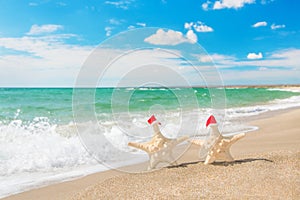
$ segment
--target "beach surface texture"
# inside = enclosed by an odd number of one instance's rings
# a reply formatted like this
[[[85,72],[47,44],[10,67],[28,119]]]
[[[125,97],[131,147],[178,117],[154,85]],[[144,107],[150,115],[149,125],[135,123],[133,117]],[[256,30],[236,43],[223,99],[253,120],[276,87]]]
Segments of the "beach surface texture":
[[[250,132],[242,139],[237,142],[232,146],[231,151],[235,161],[231,163],[216,163],[209,165],[205,165],[198,157],[199,149],[196,145],[192,145],[189,149],[178,161],[179,165],[165,168],[152,172],[132,174],[121,172],[117,170],[113,170],[92,174],[76,180],[60,183],[10,196],[4,199],[10,200],[25,199],[122,199],[300,199],[300,193],[300,108],[294,108],[293,109],[270,112],[249,119],[248,124],[259,127],[257,131]],[[139,165],[132,165],[131,169]]]

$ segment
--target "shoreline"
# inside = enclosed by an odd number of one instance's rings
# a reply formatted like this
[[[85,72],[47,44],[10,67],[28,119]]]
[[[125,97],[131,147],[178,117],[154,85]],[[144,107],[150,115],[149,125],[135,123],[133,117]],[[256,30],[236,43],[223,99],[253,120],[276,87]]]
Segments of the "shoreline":
[[[300,152],[300,126],[297,124],[300,119],[300,107],[286,109],[268,112],[260,115],[251,117],[246,121],[248,125],[252,125],[260,128],[246,135],[246,137],[234,144],[231,150],[233,156],[238,159],[249,156],[254,158],[256,154],[261,154],[265,156],[270,153],[275,153],[279,151],[284,151],[284,153],[278,153],[281,155],[286,154],[286,152],[290,152],[294,153]],[[68,199],[73,197],[74,195],[78,197],[78,192],[83,192],[96,185],[111,180],[117,180],[125,176],[136,176],[136,174],[129,174],[116,170],[111,170],[107,171],[95,173],[78,179],[55,184],[40,188],[31,190],[10,196],[2,199],[12,200],[15,199]],[[183,165],[187,163],[195,162],[199,163],[198,154],[199,149],[192,145],[190,149],[179,159],[179,165]],[[151,177],[154,173],[159,173],[160,170],[148,173],[141,173]],[[129,166],[129,168],[136,167],[141,167],[141,165],[145,165],[145,162],[139,165]],[[163,168],[162,170],[169,169],[167,168]]]
[[[274,115],[278,115],[288,113],[291,111],[300,109],[300,106],[297,106],[293,107],[289,107],[282,109],[274,110],[270,110],[266,112],[261,113],[257,115],[254,115],[245,117],[241,117],[241,119],[245,121],[247,125],[253,125],[249,123],[251,123],[259,120],[263,120],[264,119],[273,117]]]

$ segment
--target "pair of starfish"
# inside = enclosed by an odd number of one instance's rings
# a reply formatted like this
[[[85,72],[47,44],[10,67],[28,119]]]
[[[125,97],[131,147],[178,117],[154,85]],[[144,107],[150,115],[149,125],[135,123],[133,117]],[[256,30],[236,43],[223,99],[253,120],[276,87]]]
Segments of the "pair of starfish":
[[[153,169],[161,162],[167,162],[172,165],[173,164],[177,164],[172,154],[173,148],[180,143],[188,139],[188,136],[184,136],[176,139],[171,139],[164,137],[160,131],[159,127],[160,123],[156,119],[154,115],[149,118],[148,123],[153,126],[154,134],[151,140],[145,143],[141,143],[129,142],[128,145],[142,150],[148,153],[149,157],[149,165],[148,170]],[[210,127],[210,139],[206,140],[190,140],[191,143],[198,145],[207,150],[206,158],[204,164],[209,164],[214,162],[217,160],[223,160],[227,162],[230,162],[234,160],[230,153],[230,148],[232,144],[246,135],[244,133],[236,135],[232,137],[228,138],[222,136],[219,131],[214,116],[210,116],[206,123],[206,127]]]

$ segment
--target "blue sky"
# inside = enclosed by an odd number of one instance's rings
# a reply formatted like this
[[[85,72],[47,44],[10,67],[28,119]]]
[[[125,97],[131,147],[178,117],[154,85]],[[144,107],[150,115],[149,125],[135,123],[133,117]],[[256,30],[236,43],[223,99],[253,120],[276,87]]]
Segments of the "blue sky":
[[[0,16],[0,86],[22,86],[26,87],[33,86],[47,87],[52,86],[69,87],[73,86],[80,68],[88,56],[98,44],[121,32],[136,28],[151,27],[165,28],[155,39],[141,41],[162,47],[179,45],[189,40],[199,43],[208,53],[213,60],[223,79],[225,85],[256,84],[300,84],[300,24],[298,20],[300,4],[297,0],[193,0],[186,1],[176,0],[153,0],[149,1],[135,0],[71,0],[28,0],[0,0],[1,11]],[[206,59],[198,55],[199,60]],[[162,38],[164,36],[172,39]],[[176,38],[180,40],[176,42]]]

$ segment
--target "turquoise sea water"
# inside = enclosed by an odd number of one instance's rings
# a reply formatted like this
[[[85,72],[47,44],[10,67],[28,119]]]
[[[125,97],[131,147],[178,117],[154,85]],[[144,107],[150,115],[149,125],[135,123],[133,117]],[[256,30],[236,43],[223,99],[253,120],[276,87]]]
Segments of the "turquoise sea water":
[[[172,138],[183,134],[189,136],[206,134],[205,122],[208,116],[215,110],[222,110],[224,122],[222,128],[224,134],[253,130],[253,127],[248,126],[240,119],[270,111],[300,106],[300,92],[280,89],[258,88],[232,88],[223,90],[219,88],[210,89],[204,88],[118,88],[80,89],[79,100],[75,98],[73,106],[73,89],[67,88],[0,88],[0,198],[6,196],[35,187],[85,175],[96,171],[108,169],[102,163],[113,163],[117,162],[121,165],[144,161],[148,158],[143,152],[135,152],[127,146],[128,141],[147,141],[152,133],[151,127],[147,124],[147,118],[154,113],[162,123],[161,130],[168,137]],[[78,135],[74,122],[73,113],[74,106],[78,106],[83,117],[78,126],[87,128]],[[87,152],[90,146],[94,147],[98,154],[98,161]],[[97,115],[96,125],[99,129],[93,129],[96,123],[89,120],[90,115]],[[92,94],[93,101],[86,101],[85,94]],[[86,108],[92,108],[95,113],[86,112]],[[214,102],[224,102],[221,106]],[[96,140],[87,137],[96,136]],[[216,120],[221,119],[219,115]]]
[[[196,105],[192,103],[192,97],[198,101],[198,107],[203,108],[211,108],[211,98],[209,90],[205,88],[177,88],[173,89],[157,88],[141,88],[137,89],[131,88],[122,88],[120,89],[106,88],[95,90],[95,108],[97,113],[111,113],[112,106],[114,106],[114,111],[121,112],[128,109],[131,112],[148,111],[151,106],[155,105],[159,105],[166,110],[175,110],[181,107],[193,109]],[[26,121],[31,121],[37,117],[47,117],[51,122],[61,124],[73,121],[72,104],[72,99],[73,89],[59,88],[2,88],[0,91],[0,121],[3,123],[8,123],[12,120],[19,119]],[[275,100],[286,99],[300,94],[295,92],[278,90],[271,90],[267,88],[234,88],[232,89],[225,89],[226,99],[226,108],[244,107],[265,104]],[[122,95],[126,96],[129,92],[131,95],[129,100],[123,100]],[[118,91],[118,96],[112,101],[113,93]],[[190,90],[193,90],[193,97]],[[177,91],[175,95],[173,90]]]

